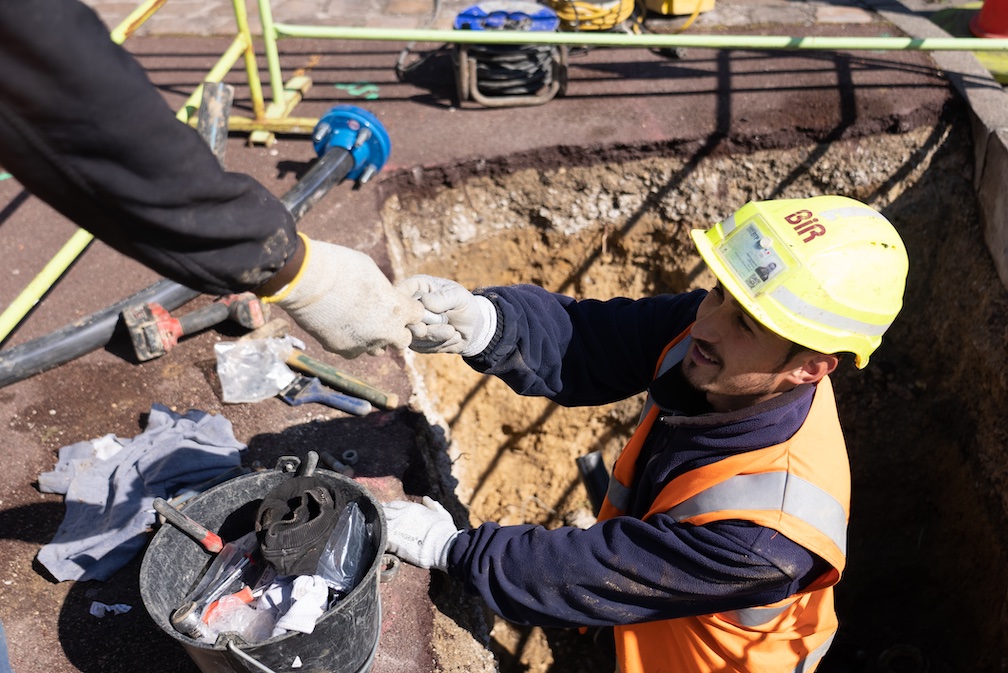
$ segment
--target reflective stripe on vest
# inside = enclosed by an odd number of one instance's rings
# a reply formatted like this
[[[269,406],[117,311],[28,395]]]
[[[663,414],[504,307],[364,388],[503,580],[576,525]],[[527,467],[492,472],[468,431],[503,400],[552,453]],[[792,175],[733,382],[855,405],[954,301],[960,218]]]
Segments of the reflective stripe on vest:
[[[630,487],[619,480],[616,468],[610,476],[605,501],[600,515],[612,516],[629,509]],[[663,353],[655,370],[654,379],[656,379],[684,359],[692,343],[688,328],[668,345]],[[628,448],[635,442],[643,442],[660,412],[649,393],[640,416],[637,428],[629,441]]]
[[[846,515],[843,505],[825,491],[805,480],[785,472],[766,473],[736,476],[708,488],[666,512],[680,522],[699,515],[728,510],[765,510],[782,511],[800,519],[822,532],[834,542],[842,553],[846,554]]]
[[[729,621],[745,627],[756,627],[765,625],[772,621],[781,615],[792,606],[795,600],[787,600],[784,604],[766,607],[756,607],[727,611],[719,614]]]
[[[849,469],[829,378],[818,384],[807,420],[793,437],[781,444],[735,455],[687,472],[665,486],[643,519],[660,513],[694,525],[729,519],[747,520],[776,530],[829,562],[832,568],[802,593],[773,604],[728,611],[716,614],[615,626],[618,668],[625,673],[700,673],[770,671],[777,673],[811,673],[820,662],[834,639],[837,626],[832,589],[845,565]],[[615,465],[599,521],[626,513],[636,465],[649,432],[662,412],[649,396],[639,425]],[[688,330],[671,342],[656,367],[656,378],[685,359],[691,342]]]
[[[683,360],[688,352],[692,342],[691,337],[685,336],[681,341],[673,342],[672,348],[668,349],[661,360],[653,379],[657,379]],[[649,411],[655,404],[650,394],[648,394],[638,422],[639,425],[643,423]]]
[[[631,491],[629,487],[625,486],[619,482],[615,475],[611,475],[609,480],[606,497],[614,507],[625,511],[629,506],[629,500]]]
[[[835,630],[826,641],[813,650],[809,652],[805,658],[794,670],[795,673],[806,673],[814,670],[820,661],[826,654],[836,635]]]

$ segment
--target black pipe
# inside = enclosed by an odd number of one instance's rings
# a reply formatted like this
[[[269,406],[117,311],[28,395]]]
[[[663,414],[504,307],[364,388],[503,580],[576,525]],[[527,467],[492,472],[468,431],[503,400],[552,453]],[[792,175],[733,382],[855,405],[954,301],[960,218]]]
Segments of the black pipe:
[[[112,337],[122,311],[133,305],[157,302],[170,311],[197,297],[201,293],[164,278],[151,286],[115,304],[44,336],[4,350],[0,355],[0,387],[19,381],[69,361],[107,344]]]
[[[153,285],[115,304],[44,336],[0,352],[0,388],[63,364],[108,344],[114,333],[122,311],[137,304],[158,303],[170,312],[202,294],[171,280],[163,279]],[[311,168],[281,199],[296,221],[326,194],[333,185],[345,178],[354,167],[354,158],[345,148],[334,147],[321,156]]]
[[[296,221],[325,195],[334,184],[343,180],[355,166],[355,160],[350,152],[340,147],[334,147],[327,150],[281,199]]]

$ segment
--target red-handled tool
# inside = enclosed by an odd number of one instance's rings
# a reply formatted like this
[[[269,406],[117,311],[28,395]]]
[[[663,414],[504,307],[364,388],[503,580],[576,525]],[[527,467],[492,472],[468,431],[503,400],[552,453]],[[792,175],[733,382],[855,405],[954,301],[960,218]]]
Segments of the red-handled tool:
[[[174,347],[183,336],[191,335],[230,319],[249,329],[257,329],[265,324],[265,310],[260,300],[251,292],[224,296],[202,308],[177,318],[157,303],[149,303],[129,307],[122,312],[123,320],[131,339],[138,362],[144,362],[164,355]]]
[[[162,498],[155,498],[153,505],[155,510],[159,513],[170,523],[199,543],[209,552],[214,553],[220,552],[224,544],[222,539],[217,535],[178,510]]]
[[[228,597],[235,598],[246,604],[251,603],[256,597],[250,587],[246,585],[241,590],[237,592],[213,601],[205,609],[202,616],[202,621],[206,624],[208,624],[214,612],[216,612],[221,600]]]

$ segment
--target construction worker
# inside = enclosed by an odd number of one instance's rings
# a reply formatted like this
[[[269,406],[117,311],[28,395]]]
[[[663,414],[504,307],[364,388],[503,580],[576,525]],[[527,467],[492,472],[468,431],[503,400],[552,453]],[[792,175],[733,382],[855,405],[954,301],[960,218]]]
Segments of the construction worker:
[[[521,625],[612,627],[620,673],[760,671],[814,671],[838,630],[832,592],[844,569],[850,486],[849,464],[829,378],[846,352],[863,368],[901,308],[908,263],[905,247],[893,226],[877,211],[848,197],[821,197],[748,203],[715,227],[691,232],[699,253],[718,281],[713,289],[641,299],[577,300],[528,285],[468,290],[446,279],[418,275],[402,282],[403,291],[419,298],[429,313],[424,322],[412,325],[415,351],[462,354],[475,370],[496,376],[522,395],[544,396],[566,406],[597,405],[648,392],[639,426],[616,462],[597,522],[586,529],[488,523],[460,529],[445,508],[427,496],[420,502],[386,502],[389,548],[407,562],[448,572],[500,616]]]
[[[199,133],[178,121],[137,60],[109,39],[109,30],[92,10],[76,0],[11,0],[0,3],[0,165],[28,190],[94,236],[176,282],[207,293],[222,294],[250,290],[277,304],[328,350],[350,357],[392,346],[405,348],[412,338],[406,325],[423,314],[419,303],[397,292],[369,255],[348,248],[310,239],[296,232],[293,217],[276,197],[249,176],[224,171]]]

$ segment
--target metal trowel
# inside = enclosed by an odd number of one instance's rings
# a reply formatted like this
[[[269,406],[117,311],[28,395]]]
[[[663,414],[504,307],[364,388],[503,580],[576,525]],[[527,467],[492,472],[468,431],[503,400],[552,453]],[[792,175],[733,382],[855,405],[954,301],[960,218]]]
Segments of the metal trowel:
[[[319,403],[355,415],[362,416],[371,412],[374,408],[369,401],[334,391],[324,386],[318,378],[306,376],[297,376],[289,385],[278,393],[278,397],[291,405],[296,406],[311,402]]]

